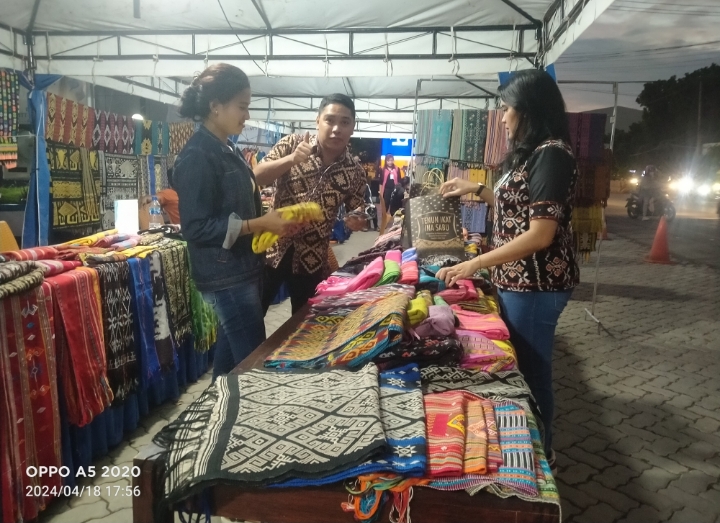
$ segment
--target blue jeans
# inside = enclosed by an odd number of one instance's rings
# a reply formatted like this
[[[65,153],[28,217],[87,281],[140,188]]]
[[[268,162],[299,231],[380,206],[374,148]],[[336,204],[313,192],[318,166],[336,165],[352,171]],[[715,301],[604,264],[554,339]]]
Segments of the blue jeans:
[[[223,290],[202,293],[203,299],[212,306],[219,319],[216,347],[213,369],[213,381],[220,375],[227,374],[247,357],[266,339],[264,319],[262,304],[262,281],[260,277],[255,280]]]
[[[552,381],[552,357],[555,331],[560,315],[566,306],[572,294],[572,289],[564,291],[542,291],[522,292],[498,290],[499,299],[502,315],[509,329],[512,342],[516,350],[519,366],[538,404],[545,435],[544,447],[547,457],[552,446],[552,425],[554,410],[554,401]]]

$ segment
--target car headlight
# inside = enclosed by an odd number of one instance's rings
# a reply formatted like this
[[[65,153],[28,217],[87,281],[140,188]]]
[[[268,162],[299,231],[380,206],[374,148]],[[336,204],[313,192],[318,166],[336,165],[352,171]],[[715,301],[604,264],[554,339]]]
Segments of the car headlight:
[[[697,189],[698,194],[702,196],[706,196],[710,194],[711,190],[711,189],[710,185],[706,184],[700,185]]]
[[[638,185],[639,181],[638,182],[638,178],[633,178],[629,180],[630,184],[634,185]]]
[[[679,192],[686,194],[691,192],[694,186],[694,183],[692,179],[688,177],[685,177],[679,181],[678,188]]]

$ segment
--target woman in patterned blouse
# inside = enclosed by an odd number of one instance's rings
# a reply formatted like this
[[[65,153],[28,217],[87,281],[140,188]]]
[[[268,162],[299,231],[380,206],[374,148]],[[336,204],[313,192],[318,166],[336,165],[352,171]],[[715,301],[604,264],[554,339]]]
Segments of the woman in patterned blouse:
[[[504,319],[508,325],[517,353],[519,365],[538,403],[545,428],[545,449],[549,459],[553,463],[551,422],[553,418],[552,361],[553,340],[558,320],[579,280],[579,272],[574,247],[571,220],[577,176],[576,162],[569,146],[569,131],[564,101],[556,83],[545,71],[528,70],[516,73],[508,83],[500,87],[504,122],[510,142],[510,150],[504,162],[504,175],[493,191],[483,185],[456,178],[445,183],[440,190],[447,197],[476,193],[490,205],[494,206],[493,250],[470,261],[439,271],[438,276],[450,284],[472,275],[481,268],[491,267]]]

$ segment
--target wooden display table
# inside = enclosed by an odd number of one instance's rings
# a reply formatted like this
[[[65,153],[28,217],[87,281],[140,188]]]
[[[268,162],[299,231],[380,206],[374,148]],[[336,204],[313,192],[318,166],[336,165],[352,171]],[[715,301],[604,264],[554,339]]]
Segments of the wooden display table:
[[[348,500],[348,494],[341,484],[320,487],[313,487],[278,489],[249,489],[220,484],[209,488],[213,515],[242,520],[269,523],[350,523],[354,521],[353,514],[343,512],[340,507],[341,503]],[[515,498],[503,499],[483,491],[471,497],[464,491],[448,492],[425,488],[415,488],[411,506],[411,518],[413,523],[459,523],[474,522],[511,523],[558,523],[560,510],[557,505],[528,502]],[[170,523],[175,520],[170,512],[154,520],[153,507],[155,496],[153,489],[153,470],[160,447],[150,443],[134,458],[134,465],[140,467],[141,475],[133,480],[133,487],[140,487],[140,495],[133,500],[133,523]],[[237,372],[254,368],[262,368],[265,358],[293,333],[308,311],[308,305],[290,319],[232,372]],[[387,503],[380,522],[388,522],[389,503]]]

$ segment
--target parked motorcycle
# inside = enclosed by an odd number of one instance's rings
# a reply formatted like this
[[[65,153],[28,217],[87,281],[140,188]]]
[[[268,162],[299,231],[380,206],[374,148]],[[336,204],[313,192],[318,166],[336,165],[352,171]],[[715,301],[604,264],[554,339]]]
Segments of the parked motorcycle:
[[[665,216],[667,221],[672,221],[676,215],[676,210],[672,202],[667,195],[664,194],[654,198],[651,204],[652,211],[650,216]],[[627,200],[626,206],[628,216],[633,219],[637,219],[643,216],[643,201],[641,196],[637,193],[631,193]]]

